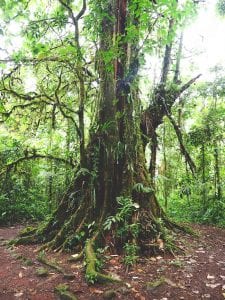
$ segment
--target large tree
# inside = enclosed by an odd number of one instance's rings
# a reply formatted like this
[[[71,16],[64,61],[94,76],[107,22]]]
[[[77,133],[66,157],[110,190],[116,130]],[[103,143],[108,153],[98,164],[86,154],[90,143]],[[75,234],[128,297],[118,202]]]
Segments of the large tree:
[[[75,173],[74,179],[47,223],[35,229],[26,231],[17,242],[44,242],[44,248],[63,249],[71,249],[80,253],[84,251],[87,263],[86,274],[90,281],[111,279],[96,271],[95,245],[98,243],[112,245],[118,249],[132,247],[136,251],[151,253],[155,249],[164,247],[163,241],[166,241],[165,228],[181,228],[169,220],[158,203],[146,165],[143,141],[143,133],[153,140],[154,145],[155,132],[167,110],[163,99],[167,99],[169,110],[179,94],[183,91],[184,86],[170,94],[166,90],[164,77],[155,96],[159,97],[153,102],[155,109],[148,108],[144,116],[144,120],[151,120],[151,124],[156,124],[152,135],[147,131],[143,131],[143,115],[141,115],[138,93],[138,76],[140,52],[143,47],[143,31],[148,31],[146,40],[159,20],[170,27],[175,23],[176,13],[171,21],[170,14],[178,9],[177,1],[172,1],[167,7],[163,2],[158,4],[153,1],[101,0],[97,5],[91,0],[89,4],[89,12],[90,18],[87,23],[93,27],[96,33],[96,68],[98,72],[99,90],[97,102],[97,115],[90,130],[90,134],[85,144],[85,128],[84,109],[87,93],[86,77],[87,71],[84,52],[80,43],[80,25],[82,18],[86,12],[86,0],[82,2],[80,11],[76,14],[73,9],[72,1],[59,0],[60,8],[63,12],[63,16],[67,16],[74,29],[73,39],[71,43],[75,57],[73,65],[75,75],[77,79],[76,85],[79,95],[79,102],[77,114],[78,123],[76,129],[80,145],[80,162]],[[58,108],[63,112],[65,108],[60,101],[59,91],[63,80],[62,70],[57,69],[58,83],[55,88],[53,107]],[[24,59],[23,63],[33,61],[33,63],[50,61],[65,64],[65,60],[54,57],[49,58],[45,52],[46,58],[41,57],[35,60]],[[168,73],[168,65],[165,60],[163,75]],[[155,18],[152,22],[145,20],[148,15]],[[170,46],[167,46],[165,57],[169,56]],[[42,100],[45,96],[50,102],[49,96],[45,94],[40,96]],[[22,93],[13,95],[21,98]]]

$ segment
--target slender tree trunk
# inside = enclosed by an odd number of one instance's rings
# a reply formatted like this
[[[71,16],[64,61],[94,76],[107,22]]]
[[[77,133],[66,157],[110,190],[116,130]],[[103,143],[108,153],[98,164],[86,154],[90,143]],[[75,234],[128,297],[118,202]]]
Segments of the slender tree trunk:
[[[163,184],[164,196],[164,206],[166,211],[167,211],[168,205],[168,200],[169,188],[167,182],[167,173],[168,169],[167,162],[166,143],[166,127],[164,122],[163,131],[163,156],[164,174]]]
[[[219,155],[218,144],[215,140],[214,145],[215,145],[214,150],[214,158],[215,166],[214,164],[215,174],[214,176],[215,180],[215,199],[220,200],[222,199],[222,195],[221,182],[220,176],[219,159]]]
[[[165,53],[164,55],[162,71],[160,83],[161,85],[165,85],[165,84],[167,81],[169,70],[169,68],[171,64],[171,58],[172,46],[172,42],[168,43],[165,48]],[[171,18],[169,22],[168,33],[168,39],[169,39],[173,29],[174,24],[174,20],[172,19]]]
[[[155,186],[156,167],[157,159],[157,153],[158,143],[157,134],[155,133],[152,138],[151,140],[150,149],[151,156],[150,160],[149,171],[150,174],[153,187]]]
[[[205,188],[206,181],[205,166],[206,166],[205,157],[205,144],[203,143],[201,147],[201,151],[202,163],[201,162],[202,168],[202,187],[203,185],[202,190],[202,201],[204,209],[205,209],[207,204],[206,201],[206,186]]]

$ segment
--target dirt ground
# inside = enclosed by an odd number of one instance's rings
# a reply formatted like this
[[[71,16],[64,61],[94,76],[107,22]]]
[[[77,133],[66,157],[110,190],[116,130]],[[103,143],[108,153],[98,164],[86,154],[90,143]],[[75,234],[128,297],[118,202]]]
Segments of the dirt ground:
[[[209,226],[195,225],[191,226],[201,235],[197,237],[185,235],[176,236],[179,242],[179,246],[185,250],[185,255],[167,256],[163,254],[153,257],[140,259],[137,265],[126,273],[121,256],[114,255],[108,256],[104,267],[104,271],[115,274],[122,279],[123,284],[89,285],[85,282],[84,273],[84,268],[81,262],[68,262],[68,258],[72,255],[67,254],[48,252],[47,256],[49,260],[55,259],[56,264],[63,268],[64,272],[61,273],[53,268],[45,266],[37,260],[37,246],[33,245],[8,248],[6,244],[7,240],[15,237],[22,227],[20,224],[16,226],[0,228],[0,300],[7,300],[16,299],[23,300],[27,299],[36,300],[46,300],[61,299],[55,291],[55,287],[61,284],[66,284],[71,292],[80,300],[99,299],[128,299],[149,300],[208,299],[225,299],[225,230]]]

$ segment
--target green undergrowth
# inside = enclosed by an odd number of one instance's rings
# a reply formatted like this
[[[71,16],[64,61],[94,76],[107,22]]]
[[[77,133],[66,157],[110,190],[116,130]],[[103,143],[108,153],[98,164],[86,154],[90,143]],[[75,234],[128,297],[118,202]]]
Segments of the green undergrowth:
[[[174,193],[168,201],[168,206],[166,212],[169,217],[176,222],[181,223],[195,223],[215,225],[221,227],[225,228],[225,199],[218,200],[213,197],[207,200],[207,204],[203,205],[202,201],[198,198],[194,197],[194,196],[189,199],[183,198],[185,197],[180,197]],[[161,200],[161,205],[164,206],[164,200]]]
[[[30,194],[27,198],[25,194],[24,197],[20,194],[16,195],[12,195],[12,198],[7,196],[3,194],[4,195],[0,195],[0,225],[20,223],[27,221],[37,221],[44,220],[47,215],[49,210],[47,200],[40,197],[40,199],[37,194],[34,199],[33,194],[32,198]]]

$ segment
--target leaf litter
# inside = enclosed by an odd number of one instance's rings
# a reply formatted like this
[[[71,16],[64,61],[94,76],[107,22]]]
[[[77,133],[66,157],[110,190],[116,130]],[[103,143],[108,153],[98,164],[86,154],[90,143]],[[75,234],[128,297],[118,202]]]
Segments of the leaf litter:
[[[61,284],[67,284],[78,300],[105,299],[110,295],[116,299],[128,300],[132,299],[145,300],[151,299],[164,300],[174,300],[191,299],[195,300],[204,299],[225,299],[225,253],[224,249],[225,241],[225,230],[209,226],[193,225],[193,228],[200,232],[200,237],[196,237],[178,234],[179,247],[185,250],[185,255],[179,255],[171,256],[167,254],[163,250],[155,256],[149,257],[142,257],[138,263],[127,272],[125,267],[122,265],[123,257],[116,254],[109,254],[103,270],[107,273],[112,273],[123,281],[122,285],[116,284],[105,285],[103,284],[89,285],[85,282],[84,273],[84,266],[80,261],[68,263],[69,254],[50,252],[47,255],[50,260],[54,259],[65,269],[67,273],[75,276],[75,278],[65,278],[56,271],[49,268],[47,277],[43,278],[37,276],[36,271],[44,266],[35,259],[37,246],[31,245],[14,247],[11,251],[7,248],[5,244],[0,244],[0,262],[1,266],[0,281],[0,299],[5,299],[9,298],[13,295],[15,299],[23,300],[28,299],[54,300],[56,296],[54,292],[55,287]],[[12,228],[0,228],[0,237],[5,240],[15,237],[22,226],[15,226]],[[35,262],[33,265],[29,265],[23,266],[23,261],[15,258],[23,256]],[[77,254],[73,254],[76,259]]]

